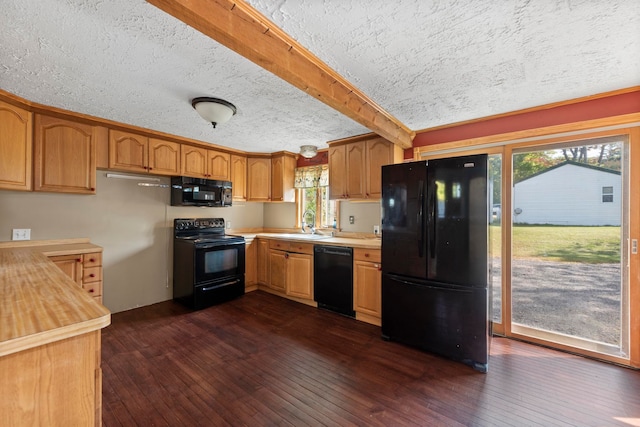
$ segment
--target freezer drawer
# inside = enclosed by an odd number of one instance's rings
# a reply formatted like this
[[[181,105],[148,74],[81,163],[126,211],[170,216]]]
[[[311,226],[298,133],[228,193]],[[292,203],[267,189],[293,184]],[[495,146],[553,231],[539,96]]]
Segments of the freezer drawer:
[[[480,372],[486,372],[488,368],[488,357],[490,334],[490,325],[488,317],[488,293],[486,288],[466,287],[415,280],[390,274],[383,274],[382,285],[382,332],[383,338],[395,341],[426,350],[469,365]]]

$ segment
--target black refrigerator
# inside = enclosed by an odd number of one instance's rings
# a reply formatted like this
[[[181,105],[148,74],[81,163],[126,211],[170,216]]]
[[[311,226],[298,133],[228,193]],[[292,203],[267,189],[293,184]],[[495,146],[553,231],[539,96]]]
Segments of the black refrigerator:
[[[487,372],[491,330],[489,303],[490,298],[488,234],[489,215],[487,186],[488,160],[486,154],[382,166],[382,332],[383,338],[403,343],[465,363],[482,372]]]

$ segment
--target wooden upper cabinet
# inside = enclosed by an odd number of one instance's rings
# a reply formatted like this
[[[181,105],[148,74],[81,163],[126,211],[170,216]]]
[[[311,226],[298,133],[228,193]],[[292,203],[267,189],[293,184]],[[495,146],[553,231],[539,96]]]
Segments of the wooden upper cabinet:
[[[230,180],[230,154],[222,152],[212,150],[208,150],[208,161],[207,178],[210,179],[228,181]]]
[[[346,145],[341,145],[339,146],[330,146],[328,153],[329,183],[329,195],[330,199],[337,199],[346,198],[347,177],[346,162]]]
[[[25,110],[0,101],[0,189],[19,190],[31,191],[32,183],[32,114]]]
[[[271,158],[261,158],[249,157],[247,160],[247,201],[269,201],[271,198]]]
[[[402,162],[404,150],[381,137],[377,136],[335,146],[329,146],[329,175],[330,199],[379,199],[381,195],[381,167],[384,165]]]
[[[124,170],[135,172],[148,172],[148,147],[149,141],[147,137],[127,132],[115,130],[109,130],[109,168]]]
[[[271,159],[271,201],[295,202],[294,173],[296,162],[295,156],[284,152],[283,154],[275,156]]]
[[[230,164],[231,166],[230,154],[214,150],[193,146],[183,144],[181,151],[181,174],[187,176],[199,178],[230,181]]]
[[[180,144],[155,138],[150,138],[136,134],[114,130],[109,130],[109,168],[134,172],[147,172],[160,175],[180,175]]]
[[[206,149],[187,145],[183,145],[181,151],[181,174],[187,176],[202,178],[207,178],[207,167],[208,153]]]
[[[231,177],[233,197],[234,200],[247,200],[247,159],[245,156],[235,155],[231,155]]]
[[[62,119],[36,114],[35,118],[34,191],[66,192],[90,194],[95,194],[96,178],[96,153],[94,127],[92,126]]]
[[[148,172],[155,174],[175,176],[180,174],[180,145],[181,144],[154,138],[149,138],[148,149]]]
[[[346,150],[346,174],[347,178],[346,195],[347,198],[361,199],[366,197],[365,182],[365,178],[364,176],[366,167],[365,164],[365,142],[361,141],[347,145]]]
[[[367,156],[365,177],[366,183],[366,192],[365,197],[377,199],[381,198],[382,185],[381,180],[381,167],[385,165],[401,162],[403,157],[402,149],[382,138],[377,138],[366,141],[366,152]]]

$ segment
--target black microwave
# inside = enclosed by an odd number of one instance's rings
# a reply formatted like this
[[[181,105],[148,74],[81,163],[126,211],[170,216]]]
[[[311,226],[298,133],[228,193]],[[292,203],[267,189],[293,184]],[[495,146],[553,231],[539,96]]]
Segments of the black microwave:
[[[211,180],[188,177],[171,177],[171,206],[195,206],[224,207],[232,205],[232,183],[229,181]]]

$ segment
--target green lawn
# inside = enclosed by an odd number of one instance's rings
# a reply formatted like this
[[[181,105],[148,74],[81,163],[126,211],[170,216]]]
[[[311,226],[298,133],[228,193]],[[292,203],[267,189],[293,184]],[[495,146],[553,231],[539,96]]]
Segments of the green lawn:
[[[543,226],[513,225],[513,256],[524,258],[543,258],[547,260],[567,262],[577,262],[593,264],[606,263],[620,263],[620,227],[604,226],[600,227],[574,226]],[[499,226],[490,226],[492,253],[495,256],[500,254],[500,247],[501,231]]]

